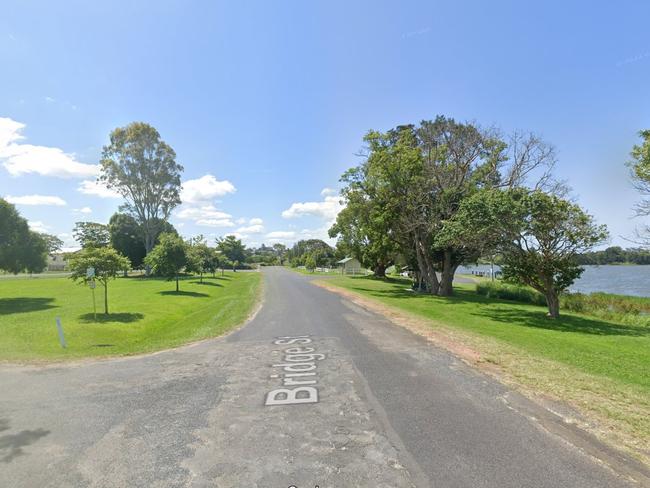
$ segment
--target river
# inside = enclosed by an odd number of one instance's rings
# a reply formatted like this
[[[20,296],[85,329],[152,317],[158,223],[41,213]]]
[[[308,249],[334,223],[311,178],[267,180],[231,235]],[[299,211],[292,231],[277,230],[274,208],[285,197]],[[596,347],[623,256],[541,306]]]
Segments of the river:
[[[600,266],[584,266],[585,270],[580,278],[570,287],[570,291],[583,293],[600,292],[637,296],[650,297],[650,266],[632,265],[604,265]],[[473,271],[481,271],[489,273],[490,265],[478,265],[476,266],[460,267],[457,273],[469,274]],[[500,269],[495,264],[495,270]]]

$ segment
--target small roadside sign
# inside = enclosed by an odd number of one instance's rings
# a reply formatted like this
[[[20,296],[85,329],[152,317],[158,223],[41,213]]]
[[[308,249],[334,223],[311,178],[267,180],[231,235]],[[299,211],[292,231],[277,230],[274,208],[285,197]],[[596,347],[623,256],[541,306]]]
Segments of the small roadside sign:
[[[89,278],[93,278],[95,275],[95,268],[93,267],[88,267],[86,271],[86,277]]]

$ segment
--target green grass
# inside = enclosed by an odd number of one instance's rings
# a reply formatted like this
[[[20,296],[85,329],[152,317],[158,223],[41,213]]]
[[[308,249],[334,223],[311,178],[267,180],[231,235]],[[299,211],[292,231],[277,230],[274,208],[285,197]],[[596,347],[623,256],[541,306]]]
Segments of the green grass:
[[[329,272],[315,271],[310,271],[306,269],[302,268],[294,267],[286,267],[290,270],[302,274],[310,276],[335,276],[340,275],[340,270],[334,269]]]
[[[397,279],[381,280],[371,278],[337,277],[327,281],[332,284],[369,296],[387,304],[449,326],[492,338],[521,349],[530,354],[569,365],[587,373],[606,377],[625,384],[635,385],[650,393],[650,327],[621,324],[566,311],[559,320],[550,320],[545,315],[546,311],[544,307],[484,297],[477,294],[473,289],[475,285],[460,285],[455,288],[455,296],[447,298],[418,294],[410,291],[410,281]]]
[[[151,278],[119,278],[109,283],[109,316],[103,314],[103,289],[99,283],[95,291],[97,302],[97,323],[93,318],[92,294],[89,288],[75,283],[67,278],[53,278],[0,280],[0,360],[56,360],[100,356],[125,355],[155,351],[222,334],[244,321],[258,300],[261,274],[252,272],[227,272],[224,276],[204,277],[204,283],[200,285],[198,278],[184,278],[180,284],[180,293],[175,293],[174,282]],[[62,349],[59,345],[55,320],[58,315],[61,319],[68,348]]]

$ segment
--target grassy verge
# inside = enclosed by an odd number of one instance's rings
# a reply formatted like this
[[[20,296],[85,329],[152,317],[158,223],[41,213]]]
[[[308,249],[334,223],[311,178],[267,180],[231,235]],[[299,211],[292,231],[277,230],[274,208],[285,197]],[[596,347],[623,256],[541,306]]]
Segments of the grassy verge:
[[[0,360],[57,360],[75,358],[134,354],[155,351],[222,334],[240,324],[249,315],[258,299],[261,277],[259,273],[228,272],[222,277],[204,277],[204,283],[200,284],[198,278],[187,278],[182,281],[179,294],[174,292],[174,283],[159,279],[119,278],[109,283],[109,315],[103,315],[103,288],[99,285],[95,291],[97,299],[97,323],[93,318],[92,296],[89,288],[75,283],[66,278],[44,278],[36,280],[0,280]],[[63,349],[59,346],[55,320],[56,315],[61,318],[68,348]]]
[[[544,307],[481,296],[474,291],[475,285],[469,284],[456,287],[454,297],[444,298],[412,293],[409,280],[338,277],[327,280],[327,285],[340,287],[407,315],[419,317],[427,330],[435,334],[442,344],[459,343],[476,353],[472,359],[507,382],[534,396],[566,402],[576,410],[572,420],[613,444],[627,450],[646,462],[650,462],[650,328],[638,325],[629,325],[569,312],[556,321],[546,319]]]

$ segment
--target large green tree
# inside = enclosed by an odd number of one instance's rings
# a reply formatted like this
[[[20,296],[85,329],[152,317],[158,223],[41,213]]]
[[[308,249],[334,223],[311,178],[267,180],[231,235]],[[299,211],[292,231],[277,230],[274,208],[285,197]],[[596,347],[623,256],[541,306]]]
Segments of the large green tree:
[[[187,263],[186,270],[191,273],[198,273],[200,276],[200,282],[203,283],[203,273],[210,272],[214,273],[218,265],[218,257],[215,249],[209,247],[205,241],[204,237],[201,235],[190,240],[188,249],[187,250]]]
[[[109,281],[116,278],[119,272],[130,267],[130,263],[128,259],[112,248],[107,246],[103,247],[94,247],[90,246],[83,249],[74,254],[70,261],[69,266],[72,273],[70,277],[72,280],[85,283],[95,280],[99,281],[102,285],[104,289],[104,313],[109,314],[108,301],[108,285]],[[87,272],[88,268],[93,268],[95,273],[94,277],[88,277]]]
[[[591,249],[605,240],[608,235],[605,225],[596,225],[593,218],[577,205],[560,197],[537,190],[533,191],[520,188],[509,190],[485,190],[477,193],[463,203],[448,228],[448,237],[471,242],[481,242],[486,250],[490,248],[499,253],[503,260],[502,269],[504,279],[532,287],[546,297],[549,317],[558,318],[560,310],[559,297],[582,273],[583,269],[578,263],[578,255]]]
[[[147,123],[134,122],[125,127],[114,129],[110,135],[110,143],[103,148],[101,163],[101,173],[99,178],[106,186],[119,192],[126,199],[122,209],[134,217],[141,227],[143,242],[147,254],[153,249],[158,235],[163,231],[162,225],[168,219],[172,209],[181,203],[180,196],[182,166],[176,162],[176,155],[173,149],[162,140],[157,130]]]
[[[40,273],[45,268],[48,249],[46,240],[39,234],[29,229],[27,221],[21,217],[13,205],[0,198],[0,269],[13,273],[19,273],[23,271]]]
[[[170,233],[164,233],[159,235],[159,242],[145,258],[144,262],[157,274],[171,279],[175,279],[177,293],[179,290],[179,274],[188,265],[187,246],[180,236]]]

